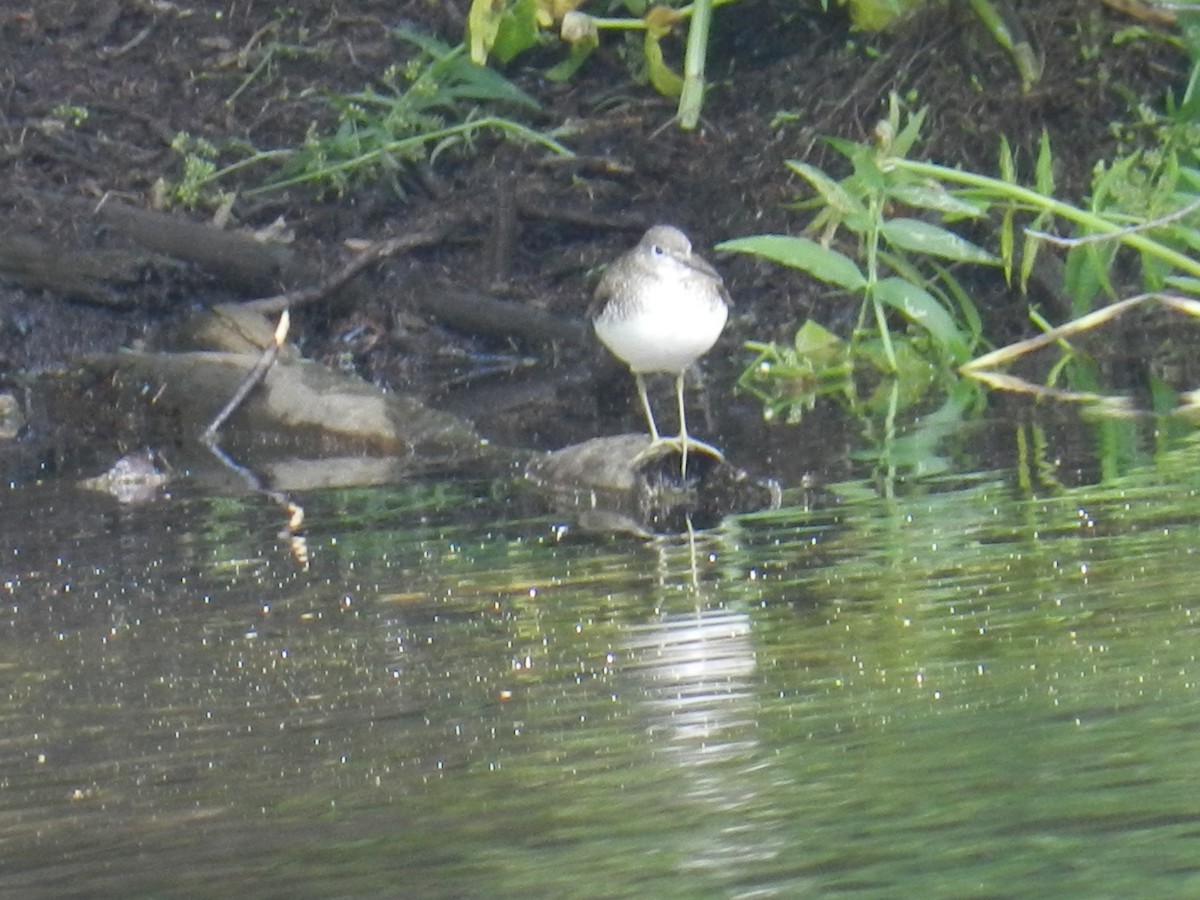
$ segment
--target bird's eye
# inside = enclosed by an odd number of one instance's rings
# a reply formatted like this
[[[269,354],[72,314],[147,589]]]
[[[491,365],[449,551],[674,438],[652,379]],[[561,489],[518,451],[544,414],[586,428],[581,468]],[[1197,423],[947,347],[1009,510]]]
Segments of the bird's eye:
[[[665,252],[662,246],[655,243],[652,247],[652,253],[657,256],[662,256]]]

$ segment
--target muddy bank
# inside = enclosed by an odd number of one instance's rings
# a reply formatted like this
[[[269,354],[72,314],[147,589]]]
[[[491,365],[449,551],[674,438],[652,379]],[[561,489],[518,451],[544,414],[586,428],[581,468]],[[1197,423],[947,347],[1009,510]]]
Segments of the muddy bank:
[[[546,449],[638,428],[639,413],[627,372],[594,345],[581,318],[600,266],[617,256],[653,221],[678,223],[702,250],[724,238],[765,231],[795,231],[808,218],[788,207],[800,189],[783,167],[789,157],[831,166],[822,133],[867,140],[892,90],[930,107],[922,156],[992,172],[1002,133],[1027,167],[1043,129],[1052,137],[1060,192],[1071,199],[1085,195],[1093,165],[1118,147],[1111,127],[1139,100],[1160,105],[1165,87],[1183,81],[1187,60],[1164,41],[1113,41],[1132,21],[1100,4],[1078,0],[1018,5],[1020,19],[1047,63],[1041,80],[1025,92],[1009,58],[965,8],[937,9],[890,35],[852,34],[843,19],[786,2],[746,2],[717,12],[709,58],[711,85],[700,129],[691,133],[667,126],[674,105],[631,81],[618,42],[608,42],[570,83],[553,85],[541,77],[545,54],[520,59],[504,73],[542,105],[530,123],[543,129],[570,121],[571,158],[481,134],[469,154],[442,153],[434,165],[401,173],[402,194],[381,183],[350,186],[340,197],[296,188],[236,200],[221,228],[239,237],[197,240],[186,228],[210,221],[213,208],[154,210],[159,184],[184,177],[180,133],[212,142],[225,163],[246,150],[296,146],[310,127],[330,124],[327,93],[355,91],[414,52],[390,31],[400,21],[455,44],[461,37],[467,3],[359,2],[314,5],[282,15],[251,3],[223,13],[121,2],[92,7],[52,0],[0,20],[8,53],[0,68],[4,98],[0,254],[9,271],[0,288],[0,370],[11,373],[67,367],[82,353],[110,352],[125,346],[160,349],[197,305],[245,301],[322,286],[353,261],[361,247],[426,231],[428,236],[294,310],[293,335],[304,356],[461,414],[496,442]],[[726,334],[705,362],[711,377],[690,401],[709,410],[704,434],[717,444],[754,446],[757,464],[796,478],[813,467],[836,477],[848,425],[832,422],[821,442],[762,426],[756,401],[731,389],[746,339],[787,339],[809,315],[837,331],[850,326],[856,305],[786,270],[739,257],[716,260],[736,303]],[[989,272],[970,279],[998,342],[1025,332],[1025,303]],[[250,168],[221,186],[234,191],[253,186],[270,170]],[[238,259],[246,235],[262,242],[258,262]],[[160,213],[179,220],[178,228],[161,228]],[[188,253],[167,238],[181,233]]]

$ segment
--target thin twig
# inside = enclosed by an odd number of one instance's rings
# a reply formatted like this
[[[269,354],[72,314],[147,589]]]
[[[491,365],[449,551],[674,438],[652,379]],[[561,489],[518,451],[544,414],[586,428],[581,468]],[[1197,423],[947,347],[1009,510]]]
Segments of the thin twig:
[[[273,336],[273,341],[263,352],[254,366],[241,381],[229,400],[200,436],[201,440],[222,464],[242,477],[251,489],[262,493],[278,504],[286,514],[287,518],[284,528],[279,533],[280,538],[287,541],[293,557],[302,568],[307,570],[310,562],[306,539],[303,533],[304,511],[302,506],[292,501],[285,492],[266,488],[257,474],[234,460],[217,444],[217,433],[226,420],[244,401],[250,392],[261,383],[274,363],[286,339],[290,323],[290,314],[285,308],[281,315]]]
[[[263,352],[254,366],[243,379],[234,392],[230,399],[201,434],[201,439],[205,444],[213,445],[218,431],[227,419],[239,408],[253,388],[260,384],[275,361],[284,342],[290,325],[290,317],[286,308],[281,315],[274,336],[274,340]]]
[[[304,571],[309,568],[309,554],[306,537],[303,531],[305,516],[304,508],[290,499],[284,491],[267,488],[258,474],[237,462],[215,442],[206,442],[207,447],[220,463],[243,480],[250,490],[265,496],[278,505],[286,515],[286,523],[278,534],[279,538],[287,542],[293,557]]]
[[[1098,243],[1114,239],[1118,240],[1127,235],[1154,229],[1178,220],[1200,209],[1200,198],[1182,208],[1157,219],[1109,232],[1073,238],[1066,238],[1033,229],[1024,229],[1028,236],[1039,238],[1051,244],[1070,248],[1091,243]]]

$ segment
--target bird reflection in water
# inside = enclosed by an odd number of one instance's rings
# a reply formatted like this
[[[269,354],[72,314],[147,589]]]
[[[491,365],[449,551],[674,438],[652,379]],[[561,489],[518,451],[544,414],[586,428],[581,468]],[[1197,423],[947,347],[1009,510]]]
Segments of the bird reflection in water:
[[[696,868],[736,871],[738,863],[772,857],[778,851],[777,842],[754,826],[752,814],[761,804],[760,791],[763,768],[757,735],[756,657],[749,615],[714,607],[682,613],[667,613],[634,627],[626,640],[627,672],[637,680],[650,721],[648,731],[654,751],[668,753],[686,781],[685,796],[698,805],[697,822],[714,822],[715,828],[701,828],[685,865]]]

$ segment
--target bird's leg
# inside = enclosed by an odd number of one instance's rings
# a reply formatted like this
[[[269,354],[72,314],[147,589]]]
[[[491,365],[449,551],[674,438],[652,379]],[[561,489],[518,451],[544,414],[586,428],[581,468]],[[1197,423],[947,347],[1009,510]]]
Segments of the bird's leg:
[[[686,479],[686,472],[688,448],[688,437],[687,433],[684,391],[684,383],[685,371],[680,371],[676,377],[676,389],[678,405],[680,450],[681,456],[681,478]]]
[[[676,387],[679,412],[680,430],[679,441],[682,460],[681,469],[681,475],[686,478],[686,465],[689,445],[694,448],[705,452],[719,460],[724,460],[724,455],[720,450],[705,442],[690,438],[687,432],[684,395],[684,384],[685,372],[680,372],[676,380]]]
[[[634,459],[635,463],[655,457],[663,447],[679,448],[681,444],[678,438],[672,438],[662,437],[658,431],[649,400],[643,375],[639,373],[634,373],[640,398],[643,406],[649,427],[650,435],[650,442]]]
[[[648,399],[644,379],[641,374],[635,373],[639,393],[649,426],[651,439],[649,445],[634,458],[635,464],[661,455],[663,448],[668,447],[679,452],[681,456],[681,477],[685,479],[689,450],[699,450],[721,460],[725,459],[723,453],[711,445],[690,437],[687,432],[684,393],[684,372],[676,376],[676,391],[680,424],[680,434],[674,437],[662,437],[658,431]]]
[[[661,440],[647,395],[647,391],[643,375],[640,373],[635,373],[636,382],[639,396],[645,412],[649,427],[652,444],[656,444]]]

